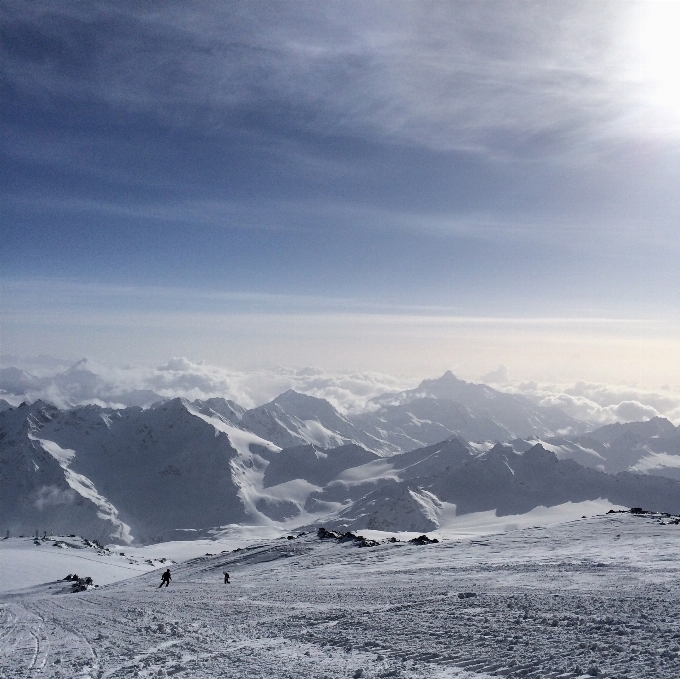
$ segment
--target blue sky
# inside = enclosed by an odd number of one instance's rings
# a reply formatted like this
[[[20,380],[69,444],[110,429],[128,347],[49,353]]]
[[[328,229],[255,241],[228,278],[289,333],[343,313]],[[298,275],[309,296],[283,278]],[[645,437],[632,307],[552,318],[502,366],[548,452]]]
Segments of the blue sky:
[[[602,354],[601,319],[610,319],[606,343],[621,348],[622,380],[680,372],[676,359],[680,273],[680,55],[675,44],[680,18],[676,3],[389,2],[267,2],[244,3],[2,2],[2,199],[3,353],[30,352],[154,362],[175,354],[230,364],[277,362],[432,371],[455,366],[465,375],[502,363],[531,378],[532,354],[538,371],[561,362],[575,379],[592,373]],[[457,327],[470,318],[495,319],[493,338],[485,321],[466,345]],[[451,332],[434,348],[430,317],[448,319]],[[520,319],[533,339],[505,343]],[[361,340],[367,322],[374,331],[368,344]],[[616,379],[615,365],[600,376]]]

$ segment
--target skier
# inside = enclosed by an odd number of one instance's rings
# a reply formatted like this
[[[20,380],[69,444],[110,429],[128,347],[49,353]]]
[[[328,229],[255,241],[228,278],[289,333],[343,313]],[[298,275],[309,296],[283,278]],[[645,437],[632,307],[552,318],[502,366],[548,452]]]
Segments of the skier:
[[[169,583],[171,579],[171,575],[169,567],[162,575],[161,582],[159,586],[160,589],[165,583],[166,589],[169,585]]]
[[[224,572],[224,583],[226,584],[230,584],[229,575],[229,573],[228,572]]]

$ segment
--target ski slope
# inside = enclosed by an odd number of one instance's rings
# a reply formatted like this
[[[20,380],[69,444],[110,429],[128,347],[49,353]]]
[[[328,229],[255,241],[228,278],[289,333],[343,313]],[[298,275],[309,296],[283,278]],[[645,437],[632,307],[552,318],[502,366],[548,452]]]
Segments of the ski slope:
[[[173,580],[169,588],[158,589],[160,570],[77,594],[54,594],[55,582],[36,587],[29,592],[4,594],[0,602],[0,676],[7,677],[404,677],[578,677],[677,679],[680,674],[680,631],[676,623],[680,614],[680,526],[661,516],[619,513],[426,546],[394,541],[359,549],[354,541],[320,540],[315,533],[263,541],[250,547],[212,556],[201,556],[172,567]],[[230,571],[232,584],[223,584],[223,570]]]

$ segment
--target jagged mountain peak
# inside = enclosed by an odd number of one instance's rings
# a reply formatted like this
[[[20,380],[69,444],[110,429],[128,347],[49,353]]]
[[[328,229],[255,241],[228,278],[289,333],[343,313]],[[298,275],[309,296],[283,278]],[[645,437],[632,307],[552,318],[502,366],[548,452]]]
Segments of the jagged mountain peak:
[[[515,450],[512,446],[499,442],[484,454],[491,455],[508,455],[509,453],[516,454]]]
[[[88,363],[88,359],[84,357],[78,361],[65,371],[60,374],[69,374],[74,372],[86,370]]]
[[[205,415],[210,416],[216,415],[225,421],[235,425],[239,427],[245,411],[247,410],[232,400],[218,397],[202,400],[196,400],[191,404],[200,412]]]
[[[412,424],[405,423],[404,432],[423,443],[430,443],[423,435],[434,435],[441,440],[447,433],[436,428],[430,432],[425,431],[424,422],[443,424],[449,434],[458,433],[468,440],[474,441],[495,440],[508,440],[522,437],[521,432],[545,432],[546,436],[565,431],[583,433],[590,428],[556,408],[543,408],[533,404],[526,397],[497,391],[486,385],[467,382],[456,377],[450,370],[439,378],[424,381],[415,389],[386,394],[374,398],[370,401],[380,408],[373,414],[386,422],[390,420],[404,421],[404,415],[409,414],[413,419]]]
[[[152,405],[150,409],[155,410],[174,410],[181,411],[187,409],[191,402],[184,397],[175,397],[161,401]]]
[[[340,415],[333,405],[328,400],[298,392],[292,389],[289,389],[278,396],[262,407],[266,407],[276,405],[283,407],[290,414],[290,409],[304,409],[304,411],[309,413],[320,410],[337,415]]]
[[[437,378],[423,380],[417,389],[420,390],[425,390],[434,385],[440,386],[451,385],[457,386],[463,384],[469,384],[469,383],[456,377],[451,370],[447,370],[441,377]]]
[[[522,455],[523,459],[533,464],[540,462],[557,462],[558,459],[555,453],[546,449],[541,443],[537,443]]]
[[[615,423],[601,427],[591,432],[590,436],[602,442],[611,442],[622,436],[627,434],[645,438],[657,436],[662,437],[671,437],[680,433],[680,428],[676,428],[667,418],[657,416],[644,421],[625,423]]]

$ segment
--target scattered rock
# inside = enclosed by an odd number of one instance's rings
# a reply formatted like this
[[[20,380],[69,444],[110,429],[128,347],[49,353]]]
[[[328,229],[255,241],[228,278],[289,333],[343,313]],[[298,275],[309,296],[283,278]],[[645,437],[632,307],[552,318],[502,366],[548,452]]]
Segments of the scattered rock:
[[[440,541],[435,538],[430,538],[426,535],[421,535],[408,541],[412,544],[424,545],[437,543]]]
[[[75,575],[70,578],[73,582],[72,587],[72,592],[78,592],[85,591],[89,589],[93,586],[93,579],[90,577],[81,578]]]
[[[357,535],[351,532],[347,532],[343,534],[340,534],[334,531],[329,531],[322,527],[320,527],[317,532],[319,539],[333,539],[337,540],[341,543],[353,542],[357,544],[358,547],[369,547],[378,546],[380,543],[374,540],[371,540],[359,535]]]
[[[317,533],[318,539],[340,539],[341,535],[333,531],[328,531],[323,527],[319,527]]]

